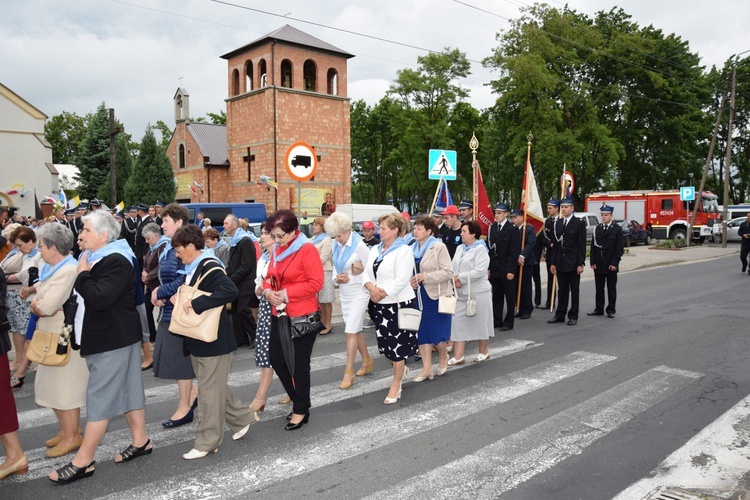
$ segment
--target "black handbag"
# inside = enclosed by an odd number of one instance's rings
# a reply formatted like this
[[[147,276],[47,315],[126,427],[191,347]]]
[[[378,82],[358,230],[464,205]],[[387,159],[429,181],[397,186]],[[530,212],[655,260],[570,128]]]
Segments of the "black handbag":
[[[291,326],[291,338],[298,338],[312,334],[316,334],[323,330],[325,327],[321,320],[320,313],[317,312],[312,314],[303,316],[293,317],[290,318]]]

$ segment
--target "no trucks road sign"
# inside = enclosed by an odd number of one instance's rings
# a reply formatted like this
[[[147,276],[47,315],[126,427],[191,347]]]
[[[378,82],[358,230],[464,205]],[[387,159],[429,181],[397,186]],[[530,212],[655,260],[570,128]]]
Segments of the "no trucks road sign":
[[[299,141],[292,144],[288,149],[285,156],[285,163],[287,171],[291,178],[299,182],[306,181],[313,177],[318,167],[317,157],[313,148],[309,144]]]

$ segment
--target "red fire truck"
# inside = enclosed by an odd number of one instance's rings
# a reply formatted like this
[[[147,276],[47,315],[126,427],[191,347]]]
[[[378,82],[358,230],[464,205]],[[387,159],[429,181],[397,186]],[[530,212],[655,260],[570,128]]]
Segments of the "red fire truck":
[[[688,226],[694,210],[698,210],[692,230],[693,241],[702,241],[707,237],[711,237],[713,225],[721,222],[717,195],[705,190],[700,197],[700,203],[680,201],[680,190],[666,191],[642,190],[644,191],[612,191],[592,194],[586,197],[586,212],[597,212],[603,203],[614,207],[614,219],[625,219],[638,221],[650,229],[653,238],[662,239],[670,238],[676,241],[684,241],[688,234]]]

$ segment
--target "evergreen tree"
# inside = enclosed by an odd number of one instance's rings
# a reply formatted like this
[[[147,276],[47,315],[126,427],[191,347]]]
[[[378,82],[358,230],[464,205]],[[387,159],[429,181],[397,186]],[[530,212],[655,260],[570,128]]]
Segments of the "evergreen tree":
[[[125,199],[126,205],[138,204],[139,202],[152,203],[158,199],[167,203],[172,202],[175,197],[175,188],[172,169],[165,152],[158,144],[151,126],[148,126],[140,146],[140,151],[130,176],[125,186]]]
[[[76,157],[79,173],[75,178],[79,183],[79,194],[84,199],[90,199],[97,196],[99,189],[105,181],[109,167],[109,145],[108,132],[109,120],[108,111],[103,101],[90,118],[86,130],[86,134]]]
[[[116,193],[114,205],[125,199],[125,186],[131,174],[133,167],[133,156],[129,147],[131,135],[127,134],[118,134],[116,137],[115,151],[116,175]],[[110,184],[110,172],[108,171],[104,182],[98,192],[98,198],[102,200],[108,205],[112,202]]]

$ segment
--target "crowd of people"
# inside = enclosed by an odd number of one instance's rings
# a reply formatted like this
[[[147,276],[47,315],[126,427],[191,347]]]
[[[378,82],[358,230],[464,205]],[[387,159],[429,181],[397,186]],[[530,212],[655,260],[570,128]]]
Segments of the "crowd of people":
[[[6,452],[0,478],[27,472],[29,464],[20,446],[13,390],[23,386],[30,362],[25,355],[36,331],[61,332],[65,323],[73,325],[69,360],[61,366],[39,364],[34,382],[36,404],[54,410],[60,430],[46,442],[48,458],[76,453],[67,465],[49,473],[49,480],[63,485],[94,474],[94,456],[111,418],[124,415],[131,433],[131,444],[113,458],[117,464],[150,454],[154,448],[146,430],[143,372],[152,369],[155,377],[176,382],[177,407],[162,427],[176,428],[198,419],[193,448],[182,456],[189,461],[219,451],[227,425],[240,440],[265,408],[274,373],[287,393],[278,403],[292,405],[284,429],[294,431],[310,422],[311,356],[317,337],[332,332],[332,308],[338,288],[346,346],[346,361],[340,389],[347,390],[375,368],[363,329],[373,324],[378,351],[392,366],[392,379],[383,403],[389,405],[400,401],[409,357],[422,363],[414,383],[434,379],[433,353],[437,353],[437,376],[470,358],[477,364],[490,359],[489,338],[514,327],[515,319],[528,319],[536,307],[550,308],[557,297],[555,313],[548,323],[577,323],[579,284],[586,253],[585,226],[573,214],[573,199],[549,200],[547,219],[540,234],[524,221],[524,213],[499,202],[486,238],[467,201],[412,221],[407,213],[390,213],[362,224],[362,236],[353,230],[349,216],[337,211],[314,220],[311,239],[301,232],[295,212],[283,209],[269,215],[257,236],[233,214],[225,216],[222,235],[204,217],[191,224],[187,208],[176,203],[133,206],[117,218],[94,200],[37,225],[17,218],[2,230],[0,258],[0,440]],[[617,270],[623,253],[622,230],[611,221],[612,207],[601,208],[604,222],[593,235],[590,261],[596,277],[596,309],[589,314],[615,316]],[[257,392],[248,406],[227,386],[233,353],[242,345],[252,348],[260,376]],[[211,341],[170,332],[171,316],[210,311],[218,311],[219,319]],[[542,256],[546,256],[548,279],[547,305],[542,306],[538,277]],[[185,285],[207,293],[178,300]],[[13,346],[17,355],[11,367],[7,354]],[[467,354],[468,342],[476,342],[476,354]],[[80,427],[80,413],[85,404],[86,426]]]

